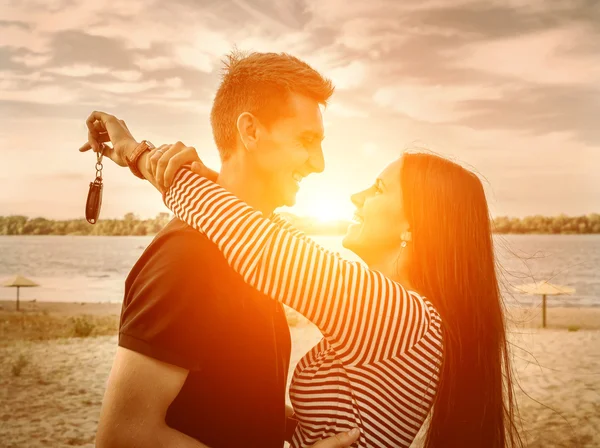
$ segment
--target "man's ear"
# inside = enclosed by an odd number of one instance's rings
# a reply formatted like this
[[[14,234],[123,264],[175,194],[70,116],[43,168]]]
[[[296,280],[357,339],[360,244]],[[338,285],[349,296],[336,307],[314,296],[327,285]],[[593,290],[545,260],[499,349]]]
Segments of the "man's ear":
[[[247,151],[252,151],[256,148],[257,144],[259,123],[257,118],[252,114],[248,112],[243,112],[245,113],[240,114],[237,120],[237,127],[238,133],[242,142],[244,146]]]

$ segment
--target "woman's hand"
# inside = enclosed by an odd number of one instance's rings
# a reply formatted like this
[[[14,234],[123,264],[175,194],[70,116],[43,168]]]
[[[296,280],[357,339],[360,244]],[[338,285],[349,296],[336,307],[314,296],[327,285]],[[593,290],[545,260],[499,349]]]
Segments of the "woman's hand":
[[[216,181],[218,173],[205,166],[199,157],[195,148],[186,146],[182,142],[178,142],[172,145],[162,145],[150,151],[146,159],[146,167],[152,177],[147,179],[164,192],[169,189],[172,183],[178,170],[184,166],[190,166],[193,172],[211,180]]]
[[[308,448],[344,448],[349,447],[358,439],[360,434],[359,430],[356,428],[348,432],[340,433],[336,435],[320,441]]]

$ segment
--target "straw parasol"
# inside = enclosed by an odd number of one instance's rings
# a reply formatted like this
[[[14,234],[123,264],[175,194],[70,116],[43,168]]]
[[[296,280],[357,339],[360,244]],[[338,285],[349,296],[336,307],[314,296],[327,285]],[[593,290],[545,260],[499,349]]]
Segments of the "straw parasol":
[[[541,282],[531,283],[514,287],[519,292],[531,295],[542,295],[542,310],[543,328],[546,328],[546,297],[550,295],[554,296],[561,295],[570,295],[575,293],[575,289],[570,287],[554,285],[544,281]]]
[[[2,283],[4,287],[17,287],[17,297],[16,306],[17,312],[19,309],[19,293],[21,287],[35,287],[40,286],[31,280],[24,277],[20,275],[16,275],[16,276]]]

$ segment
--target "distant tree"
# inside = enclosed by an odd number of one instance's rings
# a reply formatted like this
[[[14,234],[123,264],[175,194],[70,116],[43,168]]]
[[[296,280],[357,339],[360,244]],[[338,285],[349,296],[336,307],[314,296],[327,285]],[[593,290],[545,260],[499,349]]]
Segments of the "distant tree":
[[[51,233],[52,227],[52,221],[39,217],[40,218],[35,218],[26,222],[24,229],[24,233],[30,235],[47,235]]]
[[[132,235],[139,236],[143,236],[147,234],[147,231],[145,223],[141,222],[138,222],[133,230],[133,231]]]
[[[157,233],[171,220],[172,215],[168,213],[159,213],[154,219],[140,220],[134,213],[126,213],[122,219],[102,219],[93,226],[83,219],[57,221],[39,217],[32,219],[20,215],[8,216],[0,216],[0,235],[153,235]],[[600,214],[595,213],[586,215],[570,217],[563,214],[552,217],[538,215],[525,217],[521,219],[512,217],[502,216],[496,217],[493,221],[492,226],[494,233],[548,233],[552,234],[569,233],[585,234],[590,233],[600,234]],[[294,226],[308,234],[337,235],[345,233],[349,223],[344,221],[321,222],[313,218],[297,216],[288,212],[284,212],[280,215]]]
[[[24,234],[25,226],[27,221],[27,217],[18,215],[12,215],[14,216],[9,216],[5,218],[3,225],[4,234],[9,235],[20,235]]]

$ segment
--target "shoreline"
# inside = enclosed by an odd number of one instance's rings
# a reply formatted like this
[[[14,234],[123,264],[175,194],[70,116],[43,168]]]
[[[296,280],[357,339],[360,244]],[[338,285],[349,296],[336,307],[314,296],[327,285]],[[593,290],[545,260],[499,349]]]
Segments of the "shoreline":
[[[97,320],[117,319],[120,317],[122,302],[67,302],[30,300],[26,301],[20,301],[20,311],[16,312],[16,300],[2,300],[0,302],[0,318],[5,318],[3,324],[0,319],[0,328],[10,320],[46,318],[56,321],[64,321],[80,317],[86,317]],[[547,329],[567,329],[571,331],[584,330],[600,330],[600,306],[583,306],[579,307],[547,307]],[[508,306],[505,315],[509,330],[523,328],[542,328],[542,312],[541,305],[531,307],[519,306]],[[310,324],[307,319],[298,313],[286,307],[286,312],[290,326]]]

